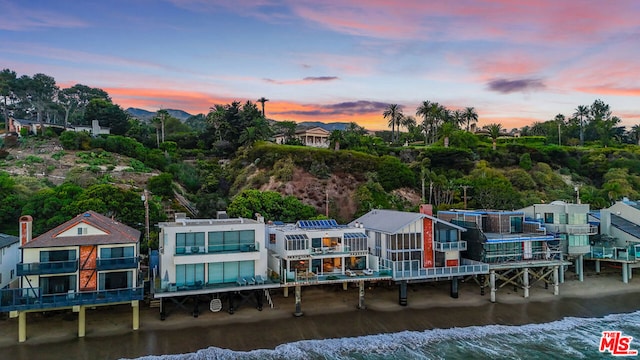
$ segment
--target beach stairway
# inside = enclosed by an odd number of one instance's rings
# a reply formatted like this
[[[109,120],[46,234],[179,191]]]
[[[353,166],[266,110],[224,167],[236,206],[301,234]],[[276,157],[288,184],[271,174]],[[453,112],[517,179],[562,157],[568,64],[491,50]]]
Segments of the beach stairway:
[[[151,300],[149,303],[149,307],[152,308],[159,308],[161,303],[161,300],[159,299],[155,300]]]
[[[270,308],[274,308],[274,304],[272,299],[270,295],[269,289],[264,289],[264,291],[265,297],[270,306]]]

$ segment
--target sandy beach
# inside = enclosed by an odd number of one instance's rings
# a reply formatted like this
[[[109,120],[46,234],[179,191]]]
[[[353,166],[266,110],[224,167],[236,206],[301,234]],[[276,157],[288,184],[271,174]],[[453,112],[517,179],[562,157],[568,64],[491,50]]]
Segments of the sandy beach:
[[[552,288],[544,289],[542,284],[532,285],[529,299],[524,299],[522,292],[507,286],[497,291],[497,303],[491,303],[488,294],[481,296],[479,286],[474,282],[460,283],[458,299],[449,297],[449,286],[448,282],[415,284],[409,286],[408,306],[399,306],[397,286],[367,286],[365,293],[366,310],[357,310],[358,288],[351,287],[345,291],[341,285],[305,287],[302,293],[302,309],[304,316],[297,318],[292,315],[295,309],[293,291],[285,298],[281,289],[273,292],[274,308],[266,307],[262,312],[248,305],[240,308],[232,315],[224,311],[212,313],[204,303],[200,305],[201,314],[196,319],[186,310],[176,310],[164,321],[160,320],[158,309],[141,303],[140,314],[140,330],[131,331],[131,308],[125,305],[87,310],[87,329],[85,338],[77,338],[77,315],[70,312],[44,315],[39,313],[29,314],[27,322],[27,341],[21,344],[17,342],[17,319],[0,319],[0,351],[14,359],[106,359],[135,358],[139,356],[187,353],[212,346],[236,350],[271,349],[281,344],[302,340],[350,337],[407,330],[420,330],[492,324],[515,325],[548,322],[568,317],[598,317],[613,313],[633,312],[640,309],[637,297],[640,292],[640,281],[633,279],[627,284],[622,283],[619,271],[610,270],[600,274],[588,273],[583,283],[576,280],[572,273],[567,273],[565,281],[560,287],[560,295],[554,297]]]

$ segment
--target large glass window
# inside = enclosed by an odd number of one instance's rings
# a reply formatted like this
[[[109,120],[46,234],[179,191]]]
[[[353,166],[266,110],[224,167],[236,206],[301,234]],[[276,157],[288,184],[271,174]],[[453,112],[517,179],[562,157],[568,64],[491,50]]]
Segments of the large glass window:
[[[234,283],[240,277],[255,276],[255,265],[254,261],[240,261],[236,262],[212,263],[208,264],[208,284],[225,283]]]
[[[53,251],[40,251],[40,262],[48,262],[65,261],[76,260],[76,250],[55,250]]]
[[[195,285],[199,282],[199,284],[203,284],[205,277],[204,264],[187,264],[183,265],[176,265],[176,286]]]
[[[249,251],[253,251],[256,249],[255,244],[255,230],[242,230],[240,231],[208,232],[208,252],[212,253],[215,252],[226,252]]]
[[[109,290],[118,289],[133,288],[133,271],[119,271],[115,272],[101,273],[99,275],[99,290]]]
[[[40,286],[44,294],[55,294],[66,293],[71,290],[74,291],[76,290],[76,275],[70,275],[66,276],[40,277]]]
[[[545,223],[549,224],[553,224],[554,222],[554,214],[552,213],[545,213],[544,215],[544,219]]]
[[[176,233],[176,254],[204,253],[205,239],[204,232],[198,232],[194,233]]]
[[[305,250],[309,249],[309,239],[306,234],[294,234],[285,236],[286,242],[286,250],[292,251],[295,250]]]
[[[134,246],[127,246],[125,247],[120,247],[100,248],[100,258],[104,259],[117,258],[128,258],[134,256]]]

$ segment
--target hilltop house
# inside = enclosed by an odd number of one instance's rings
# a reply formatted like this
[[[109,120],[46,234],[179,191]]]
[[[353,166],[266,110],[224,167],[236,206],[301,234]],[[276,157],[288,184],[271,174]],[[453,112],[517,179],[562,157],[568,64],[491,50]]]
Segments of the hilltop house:
[[[32,220],[30,216],[20,217],[20,235],[22,258],[16,269],[20,280],[20,288],[1,290],[0,295],[0,311],[9,311],[11,317],[19,317],[19,342],[26,341],[26,313],[65,309],[70,309],[79,313],[78,332],[80,337],[85,336],[85,312],[87,307],[121,304],[131,304],[133,311],[133,330],[139,327],[139,302],[143,297],[142,283],[139,277],[139,231],[93,211],[87,211],[43,234],[33,239],[31,234]]]
[[[329,148],[329,140],[330,132],[320,127],[312,127],[314,128],[296,130],[294,137],[300,140],[303,145],[311,147],[325,148]],[[274,142],[277,144],[284,144],[288,138],[283,134],[278,134],[274,136]]]

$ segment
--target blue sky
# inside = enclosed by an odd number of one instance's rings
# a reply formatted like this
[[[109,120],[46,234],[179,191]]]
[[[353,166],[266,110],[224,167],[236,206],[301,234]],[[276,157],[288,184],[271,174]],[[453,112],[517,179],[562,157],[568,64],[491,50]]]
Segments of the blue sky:
[[[121,107],[138,107],[153,111],[163,108],[182,109],[191,113],[206,113],[212,105],[265,98],[267,117],[278,120],[311,121],[353,121],[370,129],[387,129],[382,113],[388,103],[400,104],[407,115],[415,115],[416,107],[424,100],[440,103],[452,109],[473,106],[479,114],[480,125],[498,122],[508,129],[554,118],[558,112],[570,117],[578,105],[590,105],[596,98],[607,102],[626,127],[640,123],[640,1],[561,1],[459,0],[454,2],[409,0],[401,1],[360,0],[222,1],[190,0],[30,1],[0,0],[3,15],[0,24],[0,66],[16,71],[19,75],[41,73],[53,76],[62,89],[78,83],[106,90]]]

